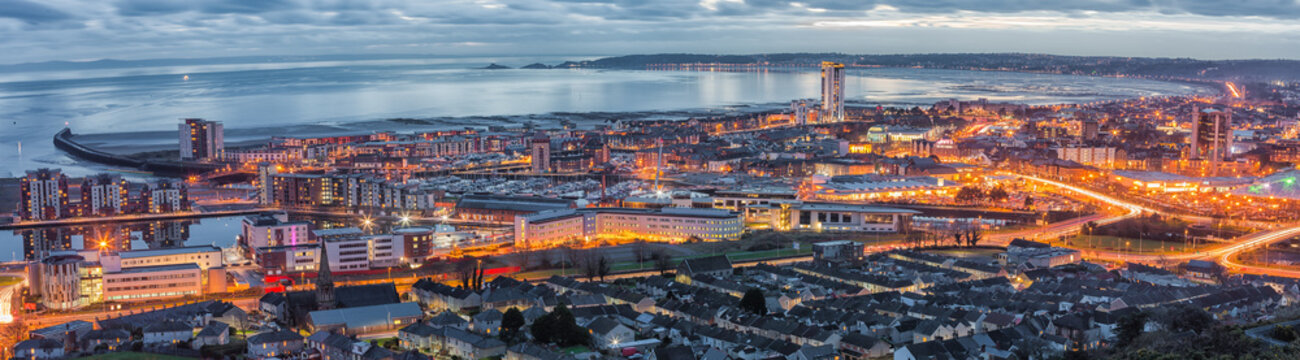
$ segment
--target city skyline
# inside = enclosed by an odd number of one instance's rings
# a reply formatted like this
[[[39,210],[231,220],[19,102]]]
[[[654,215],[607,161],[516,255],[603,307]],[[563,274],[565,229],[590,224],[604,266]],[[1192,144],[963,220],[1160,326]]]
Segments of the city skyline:
[[[601,56],[654,52],[748,53],[783,52],[835,52],[876,54],[958,52],[1015,52],[1087,55],[1202,58],[1207,59],[1300,58],[1300,5],[1253,2],[1240,4],[1211,1],[1177,2],[1129,2],[1085,1],[1058,3],[987,2],[942,4],[907,1],[840,2],[836,1],[789,2],[726,0],[667,2],[605,1],[538,1],[486,0],[434,2],[370,1],[215,1],[175,2],[136,0],[109,2],[66,0],[39,2],[12,0],[0,13],[0,43],[10,50],[0,64],[107,59],[186,58],[220,56],[360,54],[427,54],[437,56],[499,56],[506,55]]]

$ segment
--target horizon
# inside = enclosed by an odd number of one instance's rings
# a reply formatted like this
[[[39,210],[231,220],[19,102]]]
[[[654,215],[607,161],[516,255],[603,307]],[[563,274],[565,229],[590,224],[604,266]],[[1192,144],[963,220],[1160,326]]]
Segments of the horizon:
[[[1075,55],[1055,53],[1015,52],[926,52],[904,53],[859,53],[826,51],[828,52],[748,52],[726,53],[677,52],[632,53],[613,55],[566,54],[465,54],[401,53],[345,54],[333,53],[309,54],[280,54],[198,57],[119,58],[102,58],[59,60],[50,60],[14,63],[0,63],[0,67],[10,67],[51,64],[90,64],[102,62],[117,62],[184,61],[211,60],[253,60],[285,58],[283,62],[293,62],[303,60],[352,58],[356,60],[398,58],[438,58],[455,59],[478,58],[562,58],[552,64],[544,61],[522,60],[519,65],[538,63],[552,65],[570,61],[574,62],[635,56],[691,55],[706,56],[759,56],[782,55],[822,55],[863,56],[909,56],[932,55],[1021,55],[1044,56],[1067,58],[1105,58],[1118,59],[1122,58],[1141,59],[1189,60],[1213,62],[1256,61],[1295,61],[1300,62],[1300,58],[1229,58],[1219,59],[1187,57],[1135,56],[1107,55]],[[288,59],[297,57],[302,59]]]

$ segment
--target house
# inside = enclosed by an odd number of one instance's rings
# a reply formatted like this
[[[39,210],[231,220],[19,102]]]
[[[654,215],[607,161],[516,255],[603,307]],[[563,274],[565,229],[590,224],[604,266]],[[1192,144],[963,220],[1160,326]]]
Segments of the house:
[[[819,346],[805,345],[788,358],[788,360],[838,360],[838,354],[832,345],[825,345]]]
[[[705,275],[719,277],[723,277],[731,275],[733,270],[732,264],[725,254],[707,257],[695,258],[683,260],[677,267],[677,281],[684,283],[689,285],[692,277],[700,275]]]
[[[468,331],[470,323],[464,319],[464,318],[449,311],[444,311],[426,321],[427,324],[440,327],[453,327]]]
[[[192,349],[199,349],[205,346],[225,345],[229,343],[229,338],[230,326],[220,321],[211,321],[197,333],[191,344]]]
[[[191,340],[194,333],[193,327],[185,323],[173,321],[163,321],[146,326],[143,330],[142,344],[156,346],[174,345]]]
[[[457,356],[467,359],[479,359],[488,357],[504,355],[506,344],[502,342],[494,337],[484,337],[477,334],[454,328],[443,328],[443,349],[452,356]]]
[[[431,279],[426,278],[419,280],[412,286],[412,290],[421,304],[434,311],[445,311],[459,312],[471,308],[477,308],[481,306],[481,295],[475,292],[446,285]]]
[[[398,330],[399,345],[405,349],[433,349],[435,346],[435,335],[441,331],[441,327],[424,321],[420,321]]]
[[[481,297],[481,308],[486,309],[496,309],[503,312],[511,308],[525,309],[533,305],[533,298],[516,287],[501,287],[486,290]],[[496,279],[501,279],[505,277],[499,277]]]
[[[255,358],[283,357],[299,353],[303,351],[305,345],[303,337],[294,331],[282,330],[261,333],[248,337],[247,342],[247,357]]]
[[[245,329],[249,323],[247,312],[231,303],[218,301],[211,303],[206,307],[208,316],[197,327],[204,325],[209,321],[220,321],[238,329]]]
[[[503,360],[571,360],[574,358],[570,355],[554,352],[532,343],[524,342],[508,348]]]
[[[17,343],[14,348],[14,359],[62,359],[65,354],[64,344],[60,341],[52,339],[42,338],[34,338]]]
[[[41,338],[54,340],[62,342],[71,339],[78,341],[86,334],[93,330],[93,325],[89,322],[78,320],[29,331],[29,336],[34,339]]]
[[[307,338],[305,342],[308,349],[316,352],[322,360],[383,360],[392,359],[399,355],[392,351],[376,345],[368,341],[360,340],[347,336],[327,331],[318,331]]]
[[[674,346],[670,347],[663,347],[652,350],[645,358],[648,360],[697,360],[694,352],[689,346]]]
[[[263,295],[259,300],[259,310],[263,313],[277,319],[284,319],[287,315],[287,299],[284,294],[277,292],[273,292]]]
[[[861,360],[880,357],[890,354],[891,346],[886,342],[873,337],[856,332],[848,332],[842,336],[839,345],[839,352],[848,360]]]
[[[495,335],[500,332],[501,324],[503,316],[502,312],[495,309],[487,309],[474,315],[471,322],[471,330],[478,333],[489,335]]]
[[[591,321],[586,325],[592,337],[593,343],[597,348],[616,349],[621,345],[635,340],[635,331],[631,328],[619,322],[608,317],[600,317]]]
[[[912,332],[913,336],[912,343],[921,343],[931,341],[950,339],[954,337],[954,328],[948,325],[939,320],[926,320],[917,324]]]
[[[1211,281],[1216,281],[1224,274],[1224,268],[1220,265],[1216,263],[1202,260],[1190,260],[1183,266],[1188,276],[1197,279]]]
[[[130,332],[120,329],[102,329],[100,330],[93,330],[87,333],[81,338],[82,350],[93,352],[101,350],[112,351],[117,351],[120,346],[127,343],[131,340],[131,336]]]

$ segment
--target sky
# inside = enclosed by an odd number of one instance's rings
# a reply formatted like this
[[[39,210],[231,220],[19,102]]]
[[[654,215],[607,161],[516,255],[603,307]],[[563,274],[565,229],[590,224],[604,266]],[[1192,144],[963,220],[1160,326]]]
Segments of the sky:
[[[1079,55],[1186,57],[1209,59],[1279,58],[1300,59],[1300,0],[728,0],[156,0],[0,0],[0,64],[69,60],[180,58],[275,55],[372,54],[406,53],[454,56],[595,56],[673,52],[723,54],[791,52],[831,52],[867,54],[981,52],[1022,52]]]

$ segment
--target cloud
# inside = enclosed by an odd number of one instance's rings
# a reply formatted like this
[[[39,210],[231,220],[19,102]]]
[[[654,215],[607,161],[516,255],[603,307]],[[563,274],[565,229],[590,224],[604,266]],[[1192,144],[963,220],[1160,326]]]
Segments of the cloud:
[[[1300,57],[1300,5],[1290,0],[1088,0],[1066,1],[1013,0],[350,0],[0,0],[0,47],[7,49],[0,63],[90,58],[192,57],[200,54],[257,55],[352,53],[359,51],[420,51],[466,55],[551,54],[602,55],[655,52],[781,52],[786,51],[883,52],[1015,51],[1139,55],[1234,57],[1268,56]],[[1205,43],[1215,41],[1230,45],[1233,53],[1219,54]],[[1162,47],[1141,42],[1155,39]],[[1072,38],[1068,44],[1053,38]]]
[[[38,25],[67,20],[74,18],[71,14],[40,4],[23,0],[6,0],[4,4],[0,4],[0,18],[6,18],[15,19],[30,25]]]

